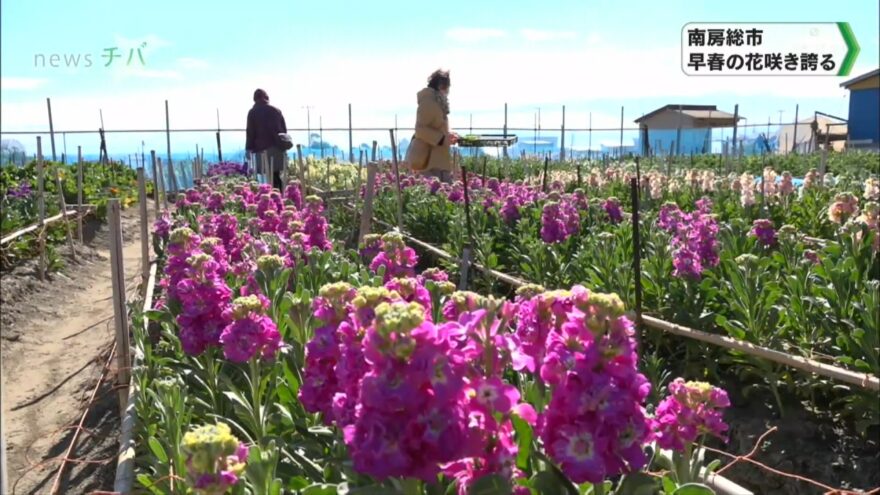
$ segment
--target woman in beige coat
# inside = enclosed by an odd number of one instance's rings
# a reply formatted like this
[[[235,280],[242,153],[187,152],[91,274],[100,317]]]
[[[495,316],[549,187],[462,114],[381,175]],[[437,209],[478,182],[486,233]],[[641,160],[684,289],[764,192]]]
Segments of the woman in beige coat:
[[[458,141],[458,135],[449,131],[448,116],[449,112],[448,95],[451,83],[448,71],[436,70],[428,79],[428,86],[417,93],[418,106],[416,119],[415,132],[407,151],[406,162],[413,171],[436,177],[445,182],[451,182],[452,162],[450,155],[450,146]]]

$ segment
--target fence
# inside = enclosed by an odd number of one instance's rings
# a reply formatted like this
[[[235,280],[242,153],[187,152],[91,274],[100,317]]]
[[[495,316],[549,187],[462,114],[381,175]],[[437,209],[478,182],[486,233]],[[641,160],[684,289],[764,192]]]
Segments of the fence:
[[[451,115],[452,128],[460,134],[516,134],[520,143],[508,151],[513,157],[550,155],[554,159],[569,157],[583,158],[618,157],[642,153],[639,128],[632,123],[633,119],[644,114],[628,113],[621,107],[620,119],[597,115],[595,123],[591,112],[566,113],[566,106],[542,109],[530,106],[509,107],[505,103],[502,110],[477,112],[475,121],[474,113],[458,112]],[[53,160],[69,162],[72,156],[66,151],[80,145],[84,150],[100,150],[103,137],[110,157],[135,167],[146,166],[149,149],[159,150],[163,160],[185,163],[200,155],[212,162],[221,158],[240,161],[244,159],[245,129],[213,127],[189,128],[171,128],[166,100],[166,128],[82,130],[55,130],[49,114],[48,130],[0,130],[0,137],[26,140],[39,135],[50,143]],[[757,154],[767,151],[775,153],[805,152],[818,150],[824,144],[811,126],[821,112],[799,119],[795,110],[795,121],[760,122],[745,119],[735,128],[713,128],[704,146],[690,147],[697,154]],[[302,145],[304,156],[331,157],[355,160],[361,149],[369,149],[368,142],[379,141],[378,159],[390,158],[391,150],[387,129],[395,129],[401,155],[405,152],[414,128],[398,124],[414,120],[414,114],[390,119],[386,125],[353,126],[353,117],[363,122],[363,116],[353,115],[349,104],[348,121],[342,124],[296,127],[288,129],[295,143]],[[704,130],[683,128],[679,132],[675,129],[651,129],[648,144],[653,155],[688,154],[684,145],[690,132]],[[1,163],[22,163],[32,154],[24,144],[11,144],[0,156]],[[484,149],[473,153],[501,154],[501,150]],[[86,152],[87,160],[99,155]]]

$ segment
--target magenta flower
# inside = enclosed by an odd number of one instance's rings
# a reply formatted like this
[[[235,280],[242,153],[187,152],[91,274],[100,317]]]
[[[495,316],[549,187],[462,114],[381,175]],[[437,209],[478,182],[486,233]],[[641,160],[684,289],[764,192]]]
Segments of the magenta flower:
[[[612,224],[616,224],[623,221],[623,215],[620,203],[618,199],[614,197],[610,197],[602,203],[602,207],[605,211],[609,219]]]
[[[377,274],[380,267],[385,267],[384,278],[384,282],[387,282],[393,278],[406,277],[411,277],[415,276],[415,272],[414,268],[418,261],[418,257],[413,249],[405,245],[402,235],[397,232],[388,232],[382,236],[382,252],[377,255],[370,264],[370,270]]]
[[[566,224],[566,219],[562,211],[559,203],[554,201],[549,201],[543,205],[541,220],[542,226],[540,232],[542,240],[548,244],[560,243],[568,238],[568,230]]]
[[[276,353],[281,348],[281,338],[274,323],[269,317],[262,314],[264,310],[263,303],[255,296],[238,297],[234,302],[230,311],[232,322],[223,329],[219,340],[222,345],[225,357],[232,362],[242,363],[259,356],[265,359],[273,359]]]
[[[653,422],[652,429],[660,448],[684,451],[686,445],[693,443],[701,435],[707,434],[726,440],[727,425],[723,421],[723,409],[729,407],[730,402],[725,391],[704,382],[685,382],[683,378],[677,378],[668,387],[669,395],[658,405]]]
[[[761,245],[765,247],[771,247],[775,245],[777,241],[777,237],[776,230],[774,229],[772,221],[767,219],[758,219],[753,222],[753,227],[750,232],[751,235],[757,238]]]

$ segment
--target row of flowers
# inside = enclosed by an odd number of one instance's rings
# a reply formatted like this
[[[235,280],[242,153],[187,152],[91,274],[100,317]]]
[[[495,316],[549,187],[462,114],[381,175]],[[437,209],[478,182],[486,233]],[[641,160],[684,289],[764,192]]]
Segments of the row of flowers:
[[[536,285],[521,289],[513,301],[455,290],[444,270],[430,269],[417,274],[418,257],[397,233],[366,237],[358,255],[383,284],[356,286],[346,280],[325,284],[311,302],[312,319],[304,352],[298,398],[303,408],[336,429],[356,472],[369,477],[356,483],[446,483],[464,494],[487,477],[501,478],[512,493],[531,493],[533,475],[546,470],[560,486],[585,483],[603,487],[608,479],[647,468],[659,449],[672,449],[689,467],[675,471],[678,484],[694,481],[689,463],[697,461],[696,449],[706,434],[724,439],[727,428],[720,414],[730,403],[722,389],[678,379],[669,384],[667,397],[655,407],[646,403],[652,385],[639,370],[633,326],[619,297],[576,286],[564,291],[548,291]],[[304,196],[295,182],[279,193],[268,186],[214,179],[178,197],[175,215],[164,214],[154,225],[155,243],[165,259],[157,309],[171,315],[168,328],[192,363],[217,355],[229,366],[249,365],[253,383],[263,383],[260,373],[277,373],[290,348],[299,345],[279,330],[278,298],[267,288],[279,286],[284,293],[299,290],[283,273],[307,267],[315,253],[334,250],[320,198]],[[253,454],[273,447],[236,415],[193,425],[181,444],[190,485],[198,493],[226,493],[245,485],[261,494],[247,465],[266,460]],[[240,442],[226,423],[231,424],[254,442]],[[256,388],[254,401],[271,400]],[[252,410],[273,409],[271,404],[256,403]]]

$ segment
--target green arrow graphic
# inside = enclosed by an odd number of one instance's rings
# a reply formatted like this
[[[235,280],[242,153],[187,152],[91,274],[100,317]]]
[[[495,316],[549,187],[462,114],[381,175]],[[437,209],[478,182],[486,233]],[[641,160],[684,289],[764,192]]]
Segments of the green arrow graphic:
[[[838,22],[837,25],[839,29],[847,47],[847,53],[839,69],[838,76],[848,76],[860,51],[860,47],[848,22]]]

